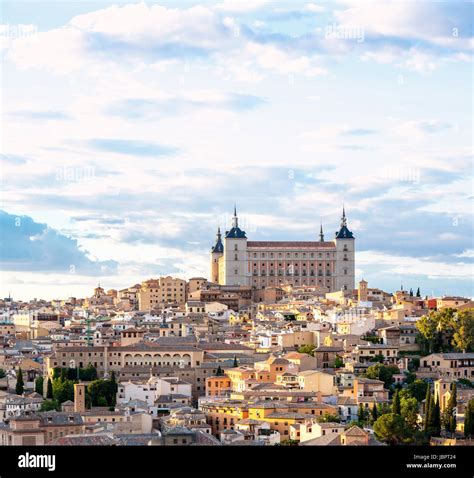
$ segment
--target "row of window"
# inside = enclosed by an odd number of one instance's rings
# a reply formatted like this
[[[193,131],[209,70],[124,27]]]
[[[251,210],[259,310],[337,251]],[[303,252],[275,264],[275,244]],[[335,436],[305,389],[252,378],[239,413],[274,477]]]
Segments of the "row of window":
[[[300,263],[286,264],[285,262],[285,267],[292,268],[297,268],[301,266],[302,268],[306,268],[307,267],[307,263]],[[264,262],[260,264],[260,268],[265,268],[267,264]],[[326,263],[326,268],[330,268],[331,267],[331,263]],[[318,263],[318,267],[320,268],[324,267],[322,263]],[[268,267],[274,267],[274,263],[270,263]],[[283,263],[278,263],[278,267],[283,267]],[[310,267],[314,267],[316,263],[310,263]],[[253,265],[256,268],[258,263],[254,262]]]
[[[287,252],[286,257],[303,257],[307,257],[307,253],[301,253],[301,255],[299,256],[299,252],[295,252],[293,253]],[[268,257],[272,258],[275,257],[283,257],[284,253],[279,252],[281,253],[268,253]],[[254,252],[252,257],[257,258],[259,255],[262,259],[266,257],[266,253],[258,253]],[[335,257],[335,253],[326,253],[326,258]],[[315,257],[317,256],[315,253],[308,253],[308,257]],[[317,255],[318,258],[319,257],[323,257],[323,253],[319,252]],[[347,251],[347,248],[344,248],[344,251]]]

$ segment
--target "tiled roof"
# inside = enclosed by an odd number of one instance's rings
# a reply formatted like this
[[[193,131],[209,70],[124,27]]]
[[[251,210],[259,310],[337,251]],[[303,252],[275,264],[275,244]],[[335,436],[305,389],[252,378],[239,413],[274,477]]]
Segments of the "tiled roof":
[[[298,248],[306,248],[310,249],[321,248],[326,248],[335,249],[335,244],[332,242],[301,241],[300,241],[247,241],[247,249],[258,248],[274,248],[278,249],[283,248],[287,248],[291,249]]]
[[[339,239],[354,239],[353,233],[346,227],[348,226],[342,226],[338,232],[336,234],[336,238]]]
[[[345,432],[345,435],[348,436],[366,436],[369,434],[357,426],[353,426]]]
[[[229,231],[226,231],[225,237],[228,238],[246,238],[246,235],[244,230],[243,232],[240,228],[236,227],[232,227]]]

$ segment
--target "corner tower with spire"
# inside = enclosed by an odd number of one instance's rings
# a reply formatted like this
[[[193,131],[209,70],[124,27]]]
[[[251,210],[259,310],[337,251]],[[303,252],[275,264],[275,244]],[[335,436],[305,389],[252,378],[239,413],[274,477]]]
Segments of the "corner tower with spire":
[[[219,269],[219,283],[229,285],[249,285],[249,277],[247,255],[247,237],[245,232],[239,226],[236,205],[234,205],[234,213],[232,219],[232,226],[230,230],[226,231],[224,239],[224,248],[222,265]]]
[[[211,259],[210,270],[211,274],[210,278],[211,282],[218,283],[219,281],[219,259],[223,256],[224,250],[224,246],[222,241],[222,237],[220,229],[220,226],[218,226],[215,245],[211,249]]]
[[[355,238],[353,234],[349,229],[347,225],[347,220],[344,205],[339,230],[336,232],[334,241],[336,246],[335,276],[335,290],[352,291],[355,287]]]

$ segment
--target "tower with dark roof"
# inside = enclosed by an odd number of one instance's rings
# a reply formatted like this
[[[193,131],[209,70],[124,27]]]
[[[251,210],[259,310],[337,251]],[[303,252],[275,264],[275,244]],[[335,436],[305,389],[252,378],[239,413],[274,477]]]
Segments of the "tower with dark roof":
[[[215,245],[211,249],[211,256],[210,273],[211,271],[210,278],[211,282],[218,283],[219,281],[219,259],[223,256],[224,250],[224,246],[222,241],[222,237],[220,229],[220,226],[218,226]]]
[[[353,234],[348,228],[345,207],[343,209],[339,231],[336,232],[334,241],[336,246],[335,276],[335,290],[352,291],[355,287],[355,238]]]
[[[230,230],[226,231],[224,239],[224,248],[222,269],[219,265],[219,283],[227,285],[249,285],[249,279],[247,253],[247,237],[245,232],[239,226],[236,207],[234,204],[234,214],[232,218],[232,226]]]

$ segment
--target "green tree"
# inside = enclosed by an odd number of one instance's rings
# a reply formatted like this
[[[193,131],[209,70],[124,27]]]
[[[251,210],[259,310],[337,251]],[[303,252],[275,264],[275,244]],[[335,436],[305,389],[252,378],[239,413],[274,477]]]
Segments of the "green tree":
[[[323,415],[317,418],[317,420],[319,423],[323,423],[332,422],[340,423],[340,417],[336,415],[325,413]]]
[[[421,298],[421,296],[420,287],[417,288],[416,297]]]
[[[68,378],[68,369],[64,368],[61,368],[60,376],[59,379],[63,382],[67,380]]]
[[[407,385],[406,389],[410,395],[411,396],[417,399],[418,402],[421,402],[426,395],[427,394],[428,384],[426,381],[420,379],[416,379],[415,381]]]
[[[431,391],[429,386],[428,385],[426,392],[425,404],[424,425],[424,431],[427,432],[429,431],[430,417],[432,413],[432,396]]]
[[[381,415],[385,414],[391,413],[391,406],[387,403],[379,403],[377,407],[377,413],[378,417],[383,416]]]
[[[336,356],[334,363],[334,368],[342,368],[344,366],[344,362],[342,358],[338,356]]]
[[[454,330],[452,342],[453,346],[464,353],[467,351],[471,350],[474,343],[474,309],[468,309],[468,310],[459,312],[456,317],[454,323]]]
[[[233,366],[234,368],[238,367],[238,361],[236,356],[234,354]]]
[[[408,442],[410,436],[404,420],[399,414],[389,413],[383,415],[377,419],[373,426],[375,434],[378,440],[388,443],[391,445],[395,445]]]
[[[88,385],[87,389],[88,395],[88,399],[91,406],[115,406],[116,400],[116,395],[118,388],[115,377],[115,373],[113,371],[110,380],[105,380],[101,379],[93,381]]]
[[[43,396],[43,395],[44,378],[41,376],[40,376],[35,379],[35,392]]]
[[[54,367],[53,370],[52,378],[53,380],[60,377],[62,369],[59,367]]]
[[[442,423],[445,429],[449,433],[454,434],[456,430],[456,420],[455,411],[457,404],[457,387],[455,382],[451,383],[450,397],[448,403],[444,411],[442,419]]]
[[[17,395],[22,395],[24,392],[24,383],[22,371],[20,366],[17,374],[17,379],[16,383],[15,392]]]
[[[431,436],[440,436],[441,430],[441,423],[440,406],[438,400],[432,396],[430,398],[430,406],[427,418],[426,419],[426,432]]]
[[[275,444],[275,446],[298,446],[299,444],[300,443],[296,440],[295,440],[287,439],[289,440],[284,440],[279,443]]]
[[[224,374],[220,365],[219,365],[217,370],[216,372],[216,376],[220,376],[224,375]]]
[[[56,400],[46,400],[41,404],[40,411],[43,411],[41,412],[48,411],[59,410],[59,406]]]
[[[66,379],[62,380],[61,377],[53,380],[52,389],[53,387],[53,398],[57,401],[59,405],[68,400],[74,400],[74,381]]]
[[[406,384],[410,384],[413,383],[416,379],[416,374],[412,372],[408,371],[409,372],[405,372],[405,380],[404,380]]]
[[[468,438],[474,436],[474,398],[468,401],[465,411],[464,436]]]
[[[79,374],[80,380],[87,381],[92,381],[97,380],[97,370],[92,364],[88,364],[87,368],[81,369],[79,370]]]
[[[107,394],[106,398],[109,405],[113,407],[116,405],[116,397],[118,390],[118,385],[116,381],[115,373],[116,372],[112,371],[110,381],[109,379]]]
[[[408,427],[414,430],[418,429],[417,424],[419,408],[419,404],[415,397],[410,397],[408,398],[402,398],[400,402],[400,414],[404,419]]]
[[[397,389],[393,397],[392,408],[392,412],[396,414],[401,415],[401,403],[400,399],[399,392]]]
[[[298,352],[303,354],[307,354],[313,356],[314,356],[315,345],[309,344],[305,345],[304,345],[298,348]]]
[[[374,423],[378,418],[378,409],[375,403],[371,411],[371,422]]]
[[[366,419],[366,415],[365,410],[362,404],[363,403],[359,404],[358,413],[358,420],[359,426],[364,426]]]
[[[51,379],[48,376],[47,387],[47,391],[46,398],[49,399],[53,399],[53,388]]]
[[[3,378],[5,378],[6,375],[4,369],[0,368],[0,379]]]
[[[383,381],[386,388],[389,388],[393,381],[393,376],[395,373],[399,373],[398,367],[392,366],[386,366],[382,364],[375,364],[368,367],[365,376],[371,379],[377,379]]]
[[[440,405],[438,400],[435,400],[432,424],[433,422],[433,434],[436,436],[440,436],[441,430],[441,420]]]
[[[431,353],[433,348],[434,342],[436,336],[438,324],[439,322],[436,317],[436,313],[433,311],[417,320],[416,324],[419,334],[427,352]]]

